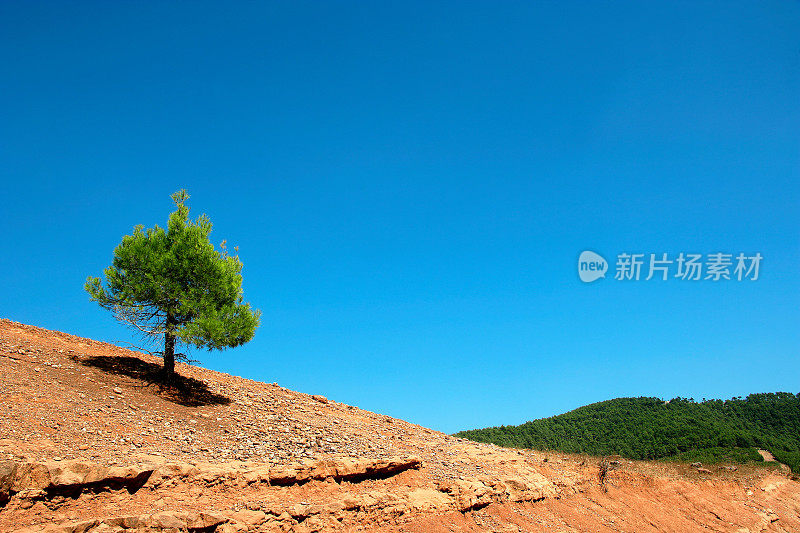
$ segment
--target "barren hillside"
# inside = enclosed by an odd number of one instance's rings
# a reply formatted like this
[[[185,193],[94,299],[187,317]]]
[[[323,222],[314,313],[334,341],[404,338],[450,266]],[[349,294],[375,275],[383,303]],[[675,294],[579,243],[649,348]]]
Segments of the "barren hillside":
[[[0,531],[335,531],[651,531],[800,531],[800,484],[785,473],[754,467],[700,469],[643,462],[616,461],[601,488],[597,458],[509,450],[459,439],[400,420],[362,410],[327,399],[192,366],[178,365],[181,380],[169,390],[152,383],[160,361],[147,355],[71,335],[0,320]]]

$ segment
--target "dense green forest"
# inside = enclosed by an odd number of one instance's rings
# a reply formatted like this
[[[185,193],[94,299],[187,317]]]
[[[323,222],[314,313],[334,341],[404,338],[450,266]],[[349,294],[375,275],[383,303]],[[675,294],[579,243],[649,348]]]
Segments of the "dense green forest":
[[[800,472],[800,394],[784,393],[763,393],[725,400],[706,400],[699,402],[684,398],[677,398],[667,401],[652,397],[622,398],[591,404],[561,415],[532,421],[518,426],[504,426],[458,432],[456,436],[482,442],[490,442],[503,446],[602,455],[616,454],[633,459],[673,459],[711,462],[761,460],[756,448],[769,450],[777,460],[789,465],[795,473]]]

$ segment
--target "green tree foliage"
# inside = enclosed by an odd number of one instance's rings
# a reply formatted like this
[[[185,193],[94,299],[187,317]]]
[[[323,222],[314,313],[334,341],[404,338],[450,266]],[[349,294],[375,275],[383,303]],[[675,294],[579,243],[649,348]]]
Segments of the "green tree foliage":
[[[800,474],[800,450],[789,451],[785,450],[777,450],[773,455],[776,460],[789,466],[794,474]]]
[[[759,462],[763,461],[763,457],[757,452],[755,448],[737,448],[712,447],[708,448],[694,449],[664,458],[662,460],[669,461],[696,462],[711,463],[732,462],[736,463]]]
[[[709,462],[728,460],[759,460],[754,448],[768,449],[780,461],[790,465],[796,473],[800,456],[800,394],[782,393],[767,393],[735,398],[726,401],[710,400],[699,402],[684,398],[676,398],[666,402],[658,398],[621,398],[588,405],[558,416],[533,421],[517,426],[505,426],[463,431],[455,435],[481,442],[489,442],[504,446],[601,455],[617,454],[634,459],[687,458],[694,460],[704,457]]]
[[[98,277],[88,277],[85,287],[92,300],[113,313],[116,319],[135,328],[150,337],[163,339],[164,378],[169,381],[174,373],[175,349],[177,342],[211,350],[238,346],[251,340],[259,323],[260,312],[243,301],[241,262],[237,255],[229,255],[223,241],[221,252],[208,239],[213,226],[205,214],[192,221],[189,217],[189,208],[184,204],[189,197],[184,189],[171,196],[177,208],[169,217],[166,230],[157,226],[147,229],[140,225],[116,247],[112,265],[105,269],[106,287]]]

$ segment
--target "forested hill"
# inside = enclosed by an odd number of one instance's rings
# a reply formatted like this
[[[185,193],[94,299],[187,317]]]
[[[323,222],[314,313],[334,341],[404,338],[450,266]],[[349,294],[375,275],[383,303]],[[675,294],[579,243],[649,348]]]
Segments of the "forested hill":
[[[758,460],[757,448],[769,450],[780,461],[790,465],[795,473],[800,470],[800,394],[782,393],[751,394],[746,398],[697,402],[690,399],[677,398],[667,401],[652,397],[620,398],[588,405],[558,416],[536,420],[517,426],[504,426],[458,432],[456,436],[482,442],[490,442],[503,446],[599,455],[616,454],[633,459],[656,459],[673,457],[697,460]]]

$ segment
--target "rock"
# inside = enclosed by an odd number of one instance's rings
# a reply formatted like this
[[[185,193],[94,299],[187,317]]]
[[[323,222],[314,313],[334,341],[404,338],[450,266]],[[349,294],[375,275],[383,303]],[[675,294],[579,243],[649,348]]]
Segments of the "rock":
[[[220,515],[206,512],[193,512],[188,514],[186,521],[187,528],[198,529],[206,529],[213,528],[228,521],[228,519]]]
[[[164,529],[171,528],[176,528],[184,531],[187,527],[185,515],[181,513],[169,512],[161,512],[148,516],[140,517],[140,525],[146,525],[147,527]]]
[[[17,463],[13,461],[0,461],[0,506],[4,505],[9,501],[11,490],[14,484],[18,467]]]
[[[131,516],[123,516],[103,519],[103,522],[109,526],[118,527],[126,529],[137,529],[146,527],[147,520],[149,516],[144,514],[144,521],[142,516],[138,515],[133,515]]]
[[[261,466],[246,470],[242,475],[247,483],[262,482],[270,482],[270,470],[268,466]]]
[[[337,481],[360,481],[366,479],[378,479],[394,475],[406,470],[420,468],[421,460],[414,456],[404,458],[372,459],[334,459],[318,461],[308,461],[278,466],[269,470],[269,482],[274,485],[284,485],[301,484],[311,480],[323,480],[331,478]]]
[[[100,524],[99,520],[87,520],[81,521],[66,522],[58,524],[44,524],[36,525],[19,529],[15,529],[13,533],[85,533],[91,531],[98,531],[95,527]],[[107,529],[103,531],[109,531]]]
[[[114,389],[113,387],[113,392],[117,394],[122,394],[123,392],[121,388],[117,387],[115,387]]]
[[[529,501],[535,501],[550,497],[555,497],[557,493],[555,486],[546,477],[539,473],[535,472],[528,472],[520,471],[516,477],[504,479],[503,482],[505,494],[510,501],[520,502]]]
[[[123,485],[130,485],[143,484],[152,473],[154,467],[150,465],[142,465],[122,467],[108,467],[94,463],[78,460],[57,462],[26,462],[18,463],[14,475],[10,490],[18,492],[25,490],[45,490],[49,491],[68,490],[81,490],[89,485],[101,486],[118,484]]]
[[[266,518],[266,514],[263,511],[251,510],[246,509],[233,513],[232,518],[236,521],[244,524],[248,526],[257,526],[265,522]]]
[[[250,529],[248,526],[239,522],[228,522],[224,524],[215,529],[215,533],[237,533],[249,531]]]
[[[408,504],[410,509],[415,511],[428,512],[434,511],[442,509],[449,510],[452,505],[452,499],[448,496],[440,491],[426,488],[419,488],[409,492],[408,497]]]
[[[239,522],[226,522],[213,531],[216,533],[238,533],[251,530],[247,526]]]
[[[312,399],[323,404],[327,404],[329,401],[325,396],[319,395],[312,395]]]
[[[374,460],[343,460],[327,462],[326,467],[335,467],[336,473],[332,476],[338,480],[353,481],[369,478],[379,478],[397,474],[408,469],[418,469],[421,465],[421,460],[415,456],[411,456],[406,458],[398,458],[400,457]],[[323,468],[322,461],[319,468]]]
[[[196,466],[192,464],[180,462],[171,462],[161,465],[158,469],[158,474],[166,478],[179,477],[186,477],[196,475],[200,473],[200,469]]]
[[[86,520],[77,522],[73,522],[64,528],[64,533],[85,533],[91,530],[96,527],[99,523],[99,521],[95,519]]]

